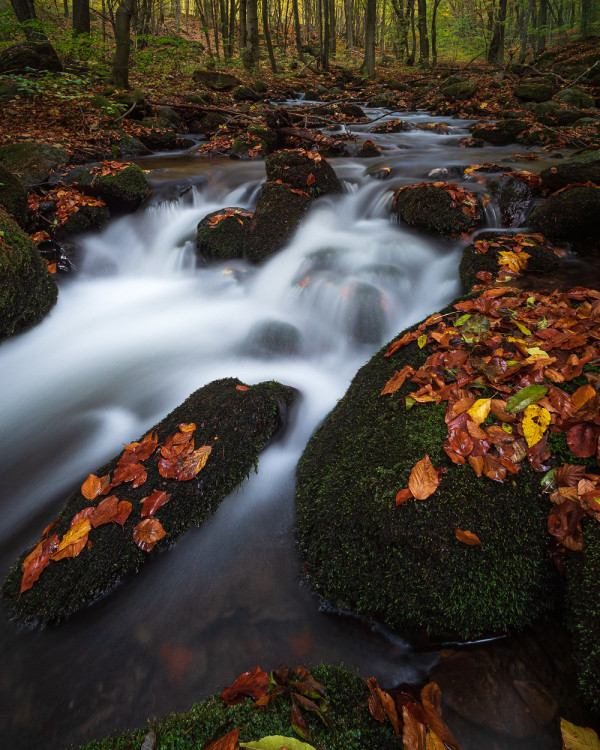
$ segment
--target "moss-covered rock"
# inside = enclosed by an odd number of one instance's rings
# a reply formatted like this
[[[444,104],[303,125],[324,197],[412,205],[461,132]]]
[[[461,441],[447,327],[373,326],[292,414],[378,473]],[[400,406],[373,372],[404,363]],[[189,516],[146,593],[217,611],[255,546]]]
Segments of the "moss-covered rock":
[[[542,186],[547,189],[554,191],[573,183],[584,183],[588,181],[600,184],[600,149],[588,150],[558,162],[553,166],[545,169],[541,172]]]
[[[408,382],[394,395],[379,395],[386,382],[406,364],[417,369],[432,352],[429,346],[419,349],[416,340],[386,359],[383,348],[358,372],[345,395],[310,440],[298,466],[296,532],[304,564],[315,591],[335,606],[379,619],[406,635],[424,635],[434,640],[465,639],[523,629],[553,604],[554,574],[547,555],[548,542],[544,525],[549,505],[539,497],[539,477],[528,465],[502,484],[476,477],[470,467],[452,463],[442,448],[447,433],[444,404],[418,404],[407,411],[402,400],[415,386]],[[428,453],[433,465],[448,470],[435,493],[425,501],[408,500],[397,508],[394,499],[399,489],[406,487],[412,467]],[[479,536],[483,547],[469,547],[456,540],[455,529],[468,529]]]
[[[381,155],[381,149],[371,140],[365,140],[362,144],[357,154],[358,157],[363,158],[370,158],[377,157]]]
[[[20,74],[27,73],[31,70],[38,70],[54,72],[62,71],[62,64],[50,42],[46,41],[30,42],[14,45],[4,49],[0,53],[0,73]]]
[[[252,215],[244,209],[236,207],[230,207],[210,213],[201,220],[197,226],[196,245],[198,254],[207,261],[225,261],[243,257],[246,236]]]
[[[97,163],[90,163],[85,165],[71,169],[62,179],[68,185],[74,185],[83,192],[99,197],[105,202],[111,211],[132,211],[139,207],[145,199],[149,189],[148,182],[144,173],[136,164],[128,164],[125,168],[105,175],[101,174],[101,165]]]
[[[366,117],[364,110],[359,106],[355,104],[344,104],[339,106],[339,111],[346,117],[356,119],[361,119]]]
[[[106,226],[110,218],[110,212],[106,206],[93,206],[88,205],[80,207],[78,211],[70,215],[66,222],[57,229],[54,234],[55,237],[97,229],[101,229]]]
[[[509,227],[520,226],[524,223],[524,219],[528,208],[533,198],[533,193],[531,189],[524,181],[509,175],[501,175],[491,180],[488,184],[491,193],[496,197],[501,214],[503,225]]]
[[[177,138],[177,133],[172,123],[164,119],[145,119],[140,122],[144,129],[139,132],[139,140],[147,147],[152,150],[166,150],[173,149],[178,147]]]
[[[210,89],[217,91],[229,91],[233,89],[237,86],[241,85],[241,81],[231,74],[205,69],[198,69],[193,72],[192,76],[193,80],[205,86]]]
[[[150,149],[145,146],[140,140],[128,134],[119,132],[114,142],[114,143],[118,149],[119,156],[124,159],[128,159],[151,154]]]
[[[60,621],[106,593],[127,574],[138,571],[152,555],[136,546],[132,532],[140,520],[140,501],[156,490],[168,492],[170,500],[155,513],[167,534],[157,545],[157,550],[169,548],[191,525],[200,525],[212,515],[220,503],[250,472],[256,464],[260,452],[280,427],[294,396],[293,390],[272,381],[240,390],[238,379],[223,379],[211,383],[198,390],[154,427],[160,446],[168,436],[176,435],[180,423],[195,423],[197,427],[193,434],[196,449],[203,445],[216,446],[198,477],[187,481],[164,478],[159,472],[160,450],[155,451],[144,463],[148,480],[135,489],[129,481],[114,490],[120,501],[128,500],[134,508],[123,526],[111,522],[90,531],[92,545],[76,557],[51,562],[33,586],[19,597],[22,574],[21,563],[27,551],[12,568],[3,586],[2,593],[15,617],[27,623]],[[91,501],[84,498],[78,488],[67,500],[53,533],[61,536],[67,532],[74,516],[86,507],[97,504],[101,498]],[[98,477],[115,473],[117,457],[96,471]]]
[[[68,163],[69,159],[69,153],[62,148],[49,144],[32,142],[28,141],[4,146],[0,148],[0,162],[5,168],[19,176],[27,187],[47,180],[51,172],[60,165]]]
[[[574,86],[563,89],[556,94],[557,99],[558,99],[564,103],[579,108],[587,109],[595,106],[594,98],[580,87],[578,86]]]
[[[476,126],[472,129],[473,138],[478,138],[496,145],[506,145],[517,141],[522,132],[527,131],[529,127],[529,123],[525,120],[513,119],[509,119],[501,121],[494,125]]]
[[[239,85],[234,88],[232,94],[234,100],[239,101],[257,101],[260,97],[258,92],[247,86],[243,85]]]
[[[153,719],[145,728],[128,732],[120,737],[90,742],[81,750],[140,750],[147,734],[152,731],[156,737],[156,748],[176,748],[180,750],[197,750],[207,744],[211,739],[223,736],[232,728],[241,728],[239,741],[246,742],[274,735],[289,737],[295,736],[290,720],[290,701],[284,696],[278,698],[267,711],[255,708],[253,699],[248,699],[228,707],[217,694],[196,705],[187,713],[169,715],[158,721]],[[320,666],[311,670],[311,674],[324,688],[330,708],[331,729],[327,727],[315,714],[309,711],[304,712],[312,737],[311,742],[314,746],[331,750],[397,750],[399,740],[395,736],[390,723],[380,724],[370,716],[368,708],[369,693],[364,680],[338,666]]]
[[[100,110],[105,117],[113,119],[120,118],[126,111],[125,107],[99,94],[95,94],[90,101],[91,106],[96,109]]]
[[[452,197],[441,187],[434,187],[433,183],[422,185],[409,186],[396,194],[392,208],[392,214],[398,216],[408,224],[438,234],[443,237],[449,238],[454,237],[481,224],[483,220],[483,207],[479,197],[475,198],[474,215],[470,216],[465,213],[462,205],[456,205]]]
[[[376,133],[397,133],[402,132],[407,129],[405,122],[399,119],[391,119],[375,125],[371,128],[371,132]]]
[[[265,160],[265,165],[268,182],[280,180],[295,189],[302,190],[312,197],[316,197],[321,195],[341,193],[343,189],[340,181],[330,164],[320,156],[308,156],[307,152],[300,150],[282,150],[268,156]]]
[[[301,220],[312,203],[312,199],[306,192],[297,190],[290,185],[271,181],[266,183],[262,190],[251,222],[246,236],[245,255],[248,260],[254,263],[262,262],[280,250],[289,242],[299,226]]]
[[[16,222],[23,227],[27,218],[27,199],[25,187],[19,178],[14,174],[6,169],[0,163],[0,206],[3,206],[8,213],[12,215]]]
[[[58,290],[55,282],[49,273],[34,244],[5,211],[0,208],[0,341],[26,330],[41,321],[52,308],[56,302]]]
[[[567,590],[566,594],[567,620],[573,643],[574,657],[577,663],[579,684],[585,698],[596,712],[600,714],[600,531],[600,526],[595,519],[583,519],[583,552],[571,553],[567,566]]]
[[[572,187],[561,192],[550,196],[533,210],[528,220],[529,227],[533,230],[554,239],[574,240],[597,236],[598,218],[600,214],[600,187]]]
[[[442,90],[443,95],[452,101],[461,101],[471,99],[477,91],[477,83],[473,81],[459,81],[445,86]]]
[[[533,80],[524,80],[515,86],[513,92],[518,99],[529,102],[544,102],[552,99],[554,91],[553,86],[547,82],[531,79]]]

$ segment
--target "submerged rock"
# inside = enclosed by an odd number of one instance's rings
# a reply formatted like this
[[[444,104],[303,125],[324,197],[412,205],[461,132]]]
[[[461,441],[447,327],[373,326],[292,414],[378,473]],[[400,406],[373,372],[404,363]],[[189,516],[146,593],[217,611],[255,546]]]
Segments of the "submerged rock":
[[[459,204],[446,190],[454,190],[460,193],[461,189],[451,183],[446,183],[446,188],[441,186],[437,187],[434,183],[407,186],[396,193],[391,213],[400,217],[410,225],[436,233],[447,238],[455,237],[480,225],[483,220],[483,208],[480,197],[466,192],[467,199]]]
[[[67,151],[54,145],[27,141],[0,147],[0,162],[5,168],[19,176],[27,187],[47,180],[51,172],[59,166],[69,162],[69,155]]]
[[[0,341],[26,330],[41,321],[56,303],[58,291],[56,285],[37,249],[30,239],[1,207],[0,209]]]
[[[58,622],[102,596],[128,574],[138,571],[150,556],[133,540],[141,518],[141,501],[157,492],[166,492],[171,498],[150,517],[158,519],[166,534],[156,545],[160,550],[169,547],[192,525],[200,525],[213,514],[224,497],[245,478],[256,464],[259,453],[284,423],[287,409],[294,399],[294,390],[275,382],[266,382],[248,388],[236,379],[222,379],[211,383],[198,390],[154,427],[149,434],[157,433],[158,447],[151,442],[146,456],[124,464],[128,472],[135,464],[147,472],[147,479],[124,478],[118,486],[109,486],[104,494],[115,494],[119,501],[131,504],[131,512],[122,522],[107,522],[89,531],[89,545],[75,557],[51,561],[33,586],[19,595],[23,573],[21,564],[31,550],[27,550],[13,567],[4,583],[2,594],[16,618],[27,623]],[[170,478],[161,467],[174,453],[164,444],[169,436],[190,434],[195,441],[195,449],[208,445],[213,449],[200,473],[192,477]],[[99,494],[89,501],[77,489],[67,500],[56,527],[50,532],[60,538],[68,532],[75,516],[90,507],[107,501]],[[118,456],[95,472],[99,478],[109,474],[115,482]],[[183,442],[176,439],[175,448]]]
[[[302,337],[298,328],[292,324],[276,320],[267,320],[255,324],[250,331],[243,349],[245,353],[261,358],[269,357],[297,355],[300,351]]]
[[[542,233],[551,238],[570,240],[577,240],[597,236],[598,220],[600,213],[600,187],[572,187],[550,196],[533,210],[528,220],[528,225],[533,231]]]

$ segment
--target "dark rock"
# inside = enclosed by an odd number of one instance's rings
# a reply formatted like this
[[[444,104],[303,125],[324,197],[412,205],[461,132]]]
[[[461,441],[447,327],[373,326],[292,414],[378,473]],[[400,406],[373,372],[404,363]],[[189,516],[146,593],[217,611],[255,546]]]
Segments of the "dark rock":
[[[365,118],[366,116],[362,108],[355,104],[346,104],[339,106],[339,111],[347,117],[359,119],[361,118]]]
[[[147,147],[152,150],[169,150],[179,147],[176,130],[168,120],[150,119],[140,121],[140,125],[149,130],[140,131],[139,136],[139,140]]]
[[[0,162],[5,168],[19,176],[27,187],[47,180],[52,170],[61,165],[69,162],[69,153],[61,148],[50,144],[31,142],[23,142],[0,147]]]
[[[58,292],[56,284],[39,254],[37,249],[28,236],[4,210],[0,208],[0,230],[2,242],[0,244],[0,341],[29,329],[43,319],[50,311],[56,302]]]
[[[542,187],[554,191],[573,183],[584,183],[588,181],[600,184],[600,149],[588,149],[583,152],[566,159],[554,166],[543,170],[540,175],[542,179]]]
[[[27,192],[21,180],[14,174],[6,169],[0,163],[0,204],[13,218],[19,225],[24,226],[27,219]]]
[[[508,175],[502,175],[491,180],[488,184],[490,191],[497,199],[501,214],[503,224],[508,227],[519,226],[523,224],[527,210],[533,198],[533,193],[530,187],[523,181],[515,177]]]
[[[595,106],[594,98],[578,86],[573,86],[568,88],[563,89],[556,94],[556,98],[565,104],[567,104],[579,108],[587,109]]]
[[[256,323],[250,331],[246,342],[243,348],[244,352],[260,358],[296,355],[300,352],[301,342],[301,333],[294,325],[281,321],[269,320]]]
[[[261,94],[267,93],[268,89],[268,88],[267,84],[263,81],[259,80],[255,80],[252,84],[252,88],[257,92]]]
[[[376,133],[398,133],[403,131],[406,129],[406,125],[402,120],[396,119],[392,119],[375,125],[371,128],[371,132]]]
[[[218,72],[214,70],[198,69],[193,72],[192,77],[195,82],[200,83],[210,89],[217,91],[229,91],[233,89],[237,86],[241,85],[241,81],[234,76],[227,73]]]
[[[461,206],[452,206],[453,200],[442,187],[436,187],[432,183],[421,186],[409,186],[396,194],[391,213],[397,215],[410,225],[436,233],[443,237],[450,238],[469,231],[483,222],[483,208],[480,198],[476,198],[475,213],[473,218],[466,215]]]
[[[361,282],[355,284],[349,294],[347,320],[347,333],[354,341],[364,344],[377,344],[381,341],[386,325],[386,318],[383,306],[385,302],[379,289],[367,283]]]
[[[530,102],[544,102],[552,99],[554,91],[553,86],[549,83],[541,81],[537,79],[523,80],[515,86],[513,91],[515,96],[519,99]]]
[[[145,95],[143,91],[138,88],[133,91],[124,91],[115,93],[111,96],[113,100],[124,107],[127,114],[127,118],[132,119],[139,120],[149,113],[150,109],[145,101]]]
[[[166,105],[162,105],[158,110],[158,118],[170,122],[173,126],[178,126],[181,120],[180,115],[171,107]]]
[[[328,194],[334,194],[343,192],[341,182],[328,162],[318,154],[314,159],[296,150],[282,150],[269,155],[265,160],[265,165],[268,182],[280,180],[295,189],[301,190],[307,193],[312,197]]]
[[[125,168],[106,175],[100,174],[101,165],[97,163],[90,163],[70,170],[61,179],[68,185],[74,185],[83,192],[101,198],[107,205],[111,211],[133,211],[143,203],[149,190],[149,186],[145,175],[139,166],[130,163]]]
[[[110,218],[110,212],[106,206],[81,206],[78,211],[70,215],[66,222],[56,230],[55,236],[61,236],[87,231],[94,229],[102,229],[108,222]]]
[[[115,141],[115,144],[119,150],[119,154],[122,158],[127,159],[148,155],[152,153],[142,142],[133,136],[123,133],[119,133]]]
[[[41,42],[31,42],[14,45],[5,49],[0,52],[0,74],[18,74],[27,73],[28,69],[56,72],[62,71],[62,65],[52,45],[47,41]]]
[[[235,87],[233,91],[233,96],[234,100],[239,101],[257,101],[260,97],[258,93],[253,89],[244,85],[240,85]]]
[[[528,225],[533,231],[541,233],[552,239],[574,240],[597,236],[598,220],[600,213],[600,187],[572,187],[558,194],[552,195],[533,210],[528,220]]]
[[[218,130],[220,125],[226,123],[228,119],[226,115],[216,112],[209,112],[201,119],[200,123],[203,133],[213,133]]]
[[[496,145],[505,145],[519,141],[518,137],[523,131],[527,131],[529,127],[529,122],[522,120],[507,120],[496,123],[496,125],[480,126],[475,126],[472,130],[473,137],[478,138]]]
[[[288,184],[283,184],[275,182],[267,182],[262,191],[246,238],[245,254],[248,260],[254,263],[260,263],[283,248],[289,241],[297,229],[302,218],[312,203],[311,197],[305,193],[293,192],[293,188]]]
[[[381,149],[377,146],[370,140],[365,140],[362,144],[357,154],[358,157],[365,158],[370,158],[377,157],[381,155]]]
[[[193,104],[204,105],[209,105],[214,103],[215,99],[215,95],[209,91],[204,91],[201,95],[197,94],[189,94],[184,97],[185,101]]]
[[[478,86],[475,82],[469,81],[460,81],[449,84],[442,89],[443,95],[452,101],[461,101],[471,99],[477,91]]]
[[[160,472],[161,452],[155,450],[143,463],[148,480],[136,488],[130,483],[119,485],[118,497],[131,503],[133,509],[123,527],[116,523],[108,523],[90,531],[92,547],[84,550],[78,557],[52,562],[32,588],[19,597],[19,589],[22,576],[21,560],[13,567],[4,584],[2,592],[15,616],[23,622],[58,622],[104,595],[127,575],[136,572],[153,556],[138,547],[133,538],[133,530],[140,521],[140,501],[158,487],[170,495],[170,500],[160,508],[154,517],[159,519],[167,535],[156,545],[159,551],[168,548],[193,525],[200,526],[214,513],[221,502],[254,468],[260,452],[284,424],[288,407],[295,398],[294,390],[273,381],[239,390],[240,380],[229,378],[215,381],[201,388],[152,428],[151,433],[156,433],[160,444],[177,433],[179,423],[193,423],[198,425],[193,434],[196,450],[204,445],[215,446],[215,455],[210,455],[198,478],[188,481],[166,478]],[[98,500],[86,500],[78,488],[67,499],[54,532],[60,536],[68,530],[73,517],[86,507],[98,505]],[[98,477],[114,473],[119,455],[95,472]]]
[[[196,247],[200,256],[207,260],[214,261],[224,261],[244,257],[245,240],[252,215],[246,209],[231,207],[212,212],[203,218],[199,223],[197,228]]]

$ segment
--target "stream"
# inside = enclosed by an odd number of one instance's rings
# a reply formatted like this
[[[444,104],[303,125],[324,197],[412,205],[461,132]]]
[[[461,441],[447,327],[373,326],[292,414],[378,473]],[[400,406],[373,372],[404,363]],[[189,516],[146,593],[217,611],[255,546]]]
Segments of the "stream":
[[[424,235],[389,220],[394,189],[423,180],[432,168],[509,160],[506,171],[532,168],[530,162],[512,157],[526,147],[460,149],[457,139],[468,135],[469,122],[404,112],[402,118],[414,123],[448,122],[449,134],[417,129],[397,134],[370,135],[367,125],[350,126],[362,141],[369,136],[385,151],[379,159],[329,159],[346,187],[343,195],[318,200],[288,247],[258,268],[241,262],[201,267],[192,251],[196,225],[207,213],[230,205],[253,209],[264,174],[263,162],[202,159],[188,153],[155,155],[137,161],[148,173],[154,191],[146,209],[112,221],[103,232],[80,237],[76,272],[60,280],[59,304],[40,326],[0,346],[0,371],[4,397],[0,406],[1,574],[56,516],[68,494],[87,476],[204,384],[221,377],[237,377],[249,384],[274,379],[297,388],[301,394],[285,433],[262,454],[257,473],[223,502],[210,523],[188,532],[180,542],[102,600],[60,626],[28,631],[19,628],[0,611],[0,735],[11,750],[55,750],[143,724],[147,718],[186,709],[255,665],[341,663],[386,685],[423,680],[437,655],[412,652],[400,637],[377,625],[324,609],[300,581],[301,564],[292,537],[294,467],[309,437],[344,392],[356,371],[389,337],[440,308],[459,294],[458,268],[461,245]],[[278,323],[277,331],[296,329],[299,342],[292,350],[276,336],[264,339],[264,324]],[[368,173],[382,166],[392,169],[388,180],[375,179]],[[473,180],[456,180],[473,191],[485,190]],[[488,225],[498,226],[498,215],[488,206]],[[536,173],[553,158],[546,155],[532,166]]]

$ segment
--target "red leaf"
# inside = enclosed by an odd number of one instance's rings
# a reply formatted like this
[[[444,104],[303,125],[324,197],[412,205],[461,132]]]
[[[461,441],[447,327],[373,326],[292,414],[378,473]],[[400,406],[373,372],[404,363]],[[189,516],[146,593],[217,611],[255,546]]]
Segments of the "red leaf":
[[[249,387],[244,385],[237,385],[235,389],[241,391],[245,391],[249,390]]]
[[[127,501],[119,501],[117,508],[117,512],[114,516],[112,520],[113,522],[117,523],[123,527],[129,516],[131,512],[132,508],[131,502]]]
[[[169,501],[171,496],[164,491],[155,490],[148,496],[142,499],[143,504],[141,512],[141,517],[151,516],[163,505]]]
[[[133,538],[137,546],[144,551],[150,552],[159,541],[167,534],[158,519],[152,518],[148,518],[139,522],[133,530]]]
[[[95,528],[113,521],[114,517],[118,512],[118,500],[117,496],[113,495],[102,500],[95,509],[94,514],[90,517],[91,525]]]
[[[102,492],[110,483],[109,475],[100,478],[93,474],[89,474],[81,488],[81,492],[84,498],[91,501],[98,497]]]
[[[59,544],[59,538],[57,534],[41,541],[27,557],[23,560],[22,567],[23,573],[20,590],[20,594],[27,590],[31,589],[45,568],[49,565],[51,557],[57,549]]]
[[[402,504],[408,500],[413,498],[413,495],[410,489],[402,489],[397,493],[395,501],[396,505],[397,506]]]
[[[306,180],[307,187],[308,186],[310,186],[314,184],[316,180],[316,179],[313,173],[309,174]]]
[[[599,431],[598,426],[588,422],[582,422],[570,428],[567,433],[567,442],[572,453],[579,458],[586,457],[590,457],[596,454],[597,443]]]
[[[250,672],[246,672],[241,675],[228,687],[222,692],[221,697],[227,705],[233,705],[243,701],[246,697],[259,698],[267,694],[269,686],[269,675],[257,666]]]

